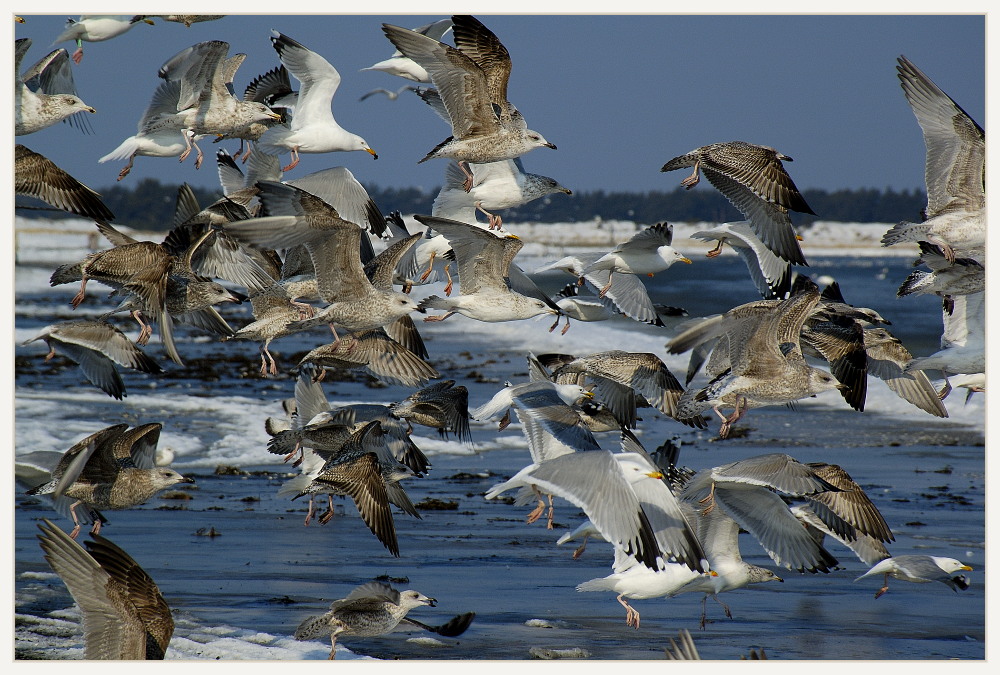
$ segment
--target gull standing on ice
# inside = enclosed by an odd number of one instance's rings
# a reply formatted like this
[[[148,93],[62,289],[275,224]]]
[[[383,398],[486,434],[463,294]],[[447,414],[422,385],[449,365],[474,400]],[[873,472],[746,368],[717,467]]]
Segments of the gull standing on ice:
[[[335,659],[337,637],[370,637],[383,635],[394,630],[410,610],[423,605],[436,606],[437,601],[414,590],[397,591],[384,582],[370,582],[355,589],[344,599],[335,601],[327,613],[307,618],[294,631],[295,640],[310,640],[329,635],[331,640],[329,659]]]
[[[807,265],[788,215],[789,210],[815,215],[782,165],[782,161],[793,161],[790,157],[778,152],[773,148],[739,141],[732,141],[706,145],[669,160],[660,170],[664,172],[694,166],[693,174],[681,182],[688,190],[699,182],[699,172],[703,172],[709,180],[749,221],[752,229],[768,249],[792,264]]]
[[[326,59],[285,35],[272,30],[271,41],[283,65],[301,84],[290,126],[279,125],[271,128],[262,135],[256,149],[269,154],[279,155],[287,151],[291,152],[291,162],[281,169],[286,172],[298,165],[300,153],[322,153],[338,151],[366,151],[378,160],[378,156],[360,136],[346,131],[335,121],[331,108],[332,100],[341,82],[341,75]]]
[[[142,567],[123,550],[106,538],[93,533],[83,547],[44,517],[38,537],[45,559],[66,585],[80,610],[84,637],[84,660],[154,660],[163,658],[174,629],[171,611],[154,581]]]
[[[886,232],[882,239],[883,246],[922,240],[939,246],[948,262],[955,263],[956,251],[984,262],[986,231],[985,198],[985,132],[963,109],[905,57],[900,56],[896,67],[902,88],[922,130],[926,147],[925,178],[928,202],[924,212],[925,220],[920,223],[900,223]]]

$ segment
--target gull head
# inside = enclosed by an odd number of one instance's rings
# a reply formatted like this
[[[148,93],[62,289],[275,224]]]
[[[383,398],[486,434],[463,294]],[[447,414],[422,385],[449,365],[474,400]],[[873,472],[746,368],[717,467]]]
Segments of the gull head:
[[[947,574],[951,574],[957,571],[972,571],[972,567],[963,563],[957,559],[937,556],[931,556],[931,557],[935,564]]]
[[[414,590],[404,590],[399,595],[399,606],[403,608],[408,609],[424,605],[428,605],[434,607],[437,603],[436,599],[428,597]]]
[[[572,405],[582,398],[593,399],[594,393],[577,384],[555,384],[554,387],[557,394],[567,405]]]
[[[150,471],[150,481],[157,491],[167,488],[179,483],[195,483],[194,479],[186,477],[171,469],[167,468],[157,468]]]
[[[839,382],[835,377],[828,373],[818,369],[812,368],[809,373],[808,384],[809,391],[813,394],[835,389],[843,390],[849,387]]]
[[[375,160],[378,160],[378,155],[368,144],[364,139],[359,136],[352,134],[352,144],[349,150],[355,150],[364,151],[372,155]]]
[[[58,102],[60,107],[68,110],[79,111],[85,111],[93,114],[97,112],[96,109],[86,104],[77,96],[67,94],[59,97]]]
[[[263,103],[255,102],[247,102],[246,104],[250,114],[252,122],[260,122],[280,120],[282,115],[273,111]]]
[[[668,267],[677,262],[682,262],[688,264],[692,264],[692,261],[675,249],[668,245],[657,247],[657,254],[664,262]]]
[[[550,143],[540,134],[534,131],[529,130],[525,132],[525,139],[530,148],[541,147],[547,147],[552,149],[556,149],[556,145]]]

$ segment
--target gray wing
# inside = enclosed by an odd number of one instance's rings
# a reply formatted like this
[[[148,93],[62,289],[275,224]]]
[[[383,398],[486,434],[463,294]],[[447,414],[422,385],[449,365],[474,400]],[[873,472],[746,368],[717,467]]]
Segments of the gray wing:
[[[927,150],[925,176],[928,196],[927,217],[933,217],[945,211],[981,209],[985,207],[985,132],[968,114],[907,59],[901,56],[898,60],[897,70],[901,85],[922,130]]]

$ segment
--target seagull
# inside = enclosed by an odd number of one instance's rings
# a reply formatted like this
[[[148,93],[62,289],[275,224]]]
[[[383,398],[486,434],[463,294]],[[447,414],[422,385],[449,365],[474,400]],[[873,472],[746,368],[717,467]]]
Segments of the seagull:
[[[74,510],[81,506],[104,509],[126,509],[145,502],[158,492],[179,483],[194,483],[193,479],[184,477],[172,469],[155,466],[156,449],[162,424],[150,423],[129,430],[127,424],[112,425],[81,440],[68,450],[53,471],[51,481],[28,492],[28,494],[53,494],[56,498],[65,495],[76,500],[69,509],[76,526],[69,536],[75,539],[80,529],[80,522]],[[101,530],[101,519],[94,522],[91,532],[96,535]]]
[[[857,581],[870,576],[884,575],[884,586],[877,591],[875,598],[881,597],[888,589],[888,580],[890,576],[901,580],[919,583],[940,582],[952,588],[955,592],[966,589],[971,585],[965,575],[952,576],[959,571],[971,571],[972,567],[954,558],[926,555],[901,555],[885,559],[873,566],[869,571],[854,580]]]
[[[955,296],[949,304],[945,301],[942,313],[944,329],[940,342],[941,349],[928,356],[913,358],[904,367],[905,372],[935,369],[942,371],[945,376],[945,387],[939,394],[942,399],[952,390],[946,376],[953,374],[973,374],[985,371],[985,290],[975,293]],[[950,303],[952,311],[947,311]]]
[[[84,660],[148,660],[163,659],[175,626],[170,609],[152,578],[134,559],[111,541],[94,533],[85,548],[45,518],[38,526],[42,533],[37,535],[46,560],[66,585],[80,610],[84,637]]]
[[[299,365],[310,363],[326,368],[354,369],[360,367],[382,382],[413,388],[426,384],[429,380],[440,377],[438,371],[386,334],[385,329],[377,328],[346,335],[334,342],[319,346],[311,350],[300,360]]]
[[[147,19],[160,18],[168,22],[183,23],[188,29],[195,23],[216,20],[226,17],[225,15],[171,14],[169,15],[137,15],[132,18],[132,22],[143,21]]]
[[[197,152],[195,167],[200,167],[204,155],[195,141],[195,136],[210,134],[218,136],[243,136],[251,124],[279,120],[281,116],[260,102],[239,100],[233,95],[232,82],[235,72],[245,58],[241,53],[228,58],[229,43],[216,40],[199,43],[181,51],[161,66],[159,76],[164,80],[180,82],[181,87],[176,114],[165,119],[164,124],[180,125],[186,145],[179,158],[183,163],[193,147]]]
[[[310,640],[329,635],[331,640],[331,649],[329,659],[335,659],[337,637],[370,637],[383,635],[395,629],[411,609],[425,605],[436,606],[437,601],[414,590],[397,591],[384,582],[370,582],[355,589],[343,599],[332,603],[328,612],[322,615],[312,616],[302,621],[293,634],[296,640]]]
[[[457,163],[451,161],[446,170],[445,184],[435,199],[432,209],[433,215],[474,223],[475,217],[473,209],[487,216],[490,229],[501,229],[503,219],[491,211],[518,207],[540,198],[554,193],[573,194],[570,190],[551,178],[525,172],[521,160],[517,158],[482,164],[470,163],[468,167],[473,176],[472,187],[469,191],[464,188],[465,173]]]
[[[899,56],[896,69],[905,95],[922,130],[927,149],[925,175],[928,200],[924,213],[926,219],[920,223],[900,223],[886,232],[882,239],[883,247],[903,242],[925,241],[939,246],[946,260],[955,263],[957,250],[983,262],[986,233],[985,194],[985,132],[962,108],[904,56]]]
[[[985,266],[973,258],[957,258],[950,264],[939,247],[924,241],[919,241],[920,257],[914,262],[914,266],[925,264],[932,271],[915,270],[904,280],[897,292],[897,297],[915,294],[936,294],[950,301],[951,296],[975,293],[985,290]]]
[[[657,326],[665,326],[655,308],[642,281],[635,275],[619,275],[611,285],[611,270],[599,270],[583,271],[590,265],[605,254],[598,252],[592,253],[573,254],[535,269],[535,274],[554,269],[558,269],[571,275],[578,280],[583,279],[586,286],[594,292],[594,297],[606,307],[638,321]],[[608,288],[604,296],[597,295],[602,288]]]
[[[63,66],[66,52],[61,49],[52,52],[22,74],[20,70],[22,61],[32,42],[28,37],[15,40],[14,68],[14,111],[15,119],[14,136],[26,135],[42,130],[81,112],[97,113],[95,109],[83,102],[77,94],[71,72],[68,67]]]
[[[687,389],[678,401],[678,416],[691,417],[711,408],[722,420],[719,437],[725,438],[734,422],[741,418],[749,408],[786,403],[829,390],[846,387],[830,374],[807,364],[802,354],[800,333],[805,320],[820,301],[820,293],[814,283],[808,288],[775,305],[768,301],[749,303],[726,314],[731,320],[721,322],[724,327],[722,341],[713,351],[713,361],[709,365],[714,377],[706,387]],[[666,345],[668,352],[684,351],[684,332]],[[735,407],[732,415],[726,417],[718,409],[723,405]]]
[[[140,16],[108,15],[83,15],[77,21],[69,17],[66,22],[66,28],[56,39],[52,44],[56,44],[66,41],[75,41],[77,48],[71,57],[77,65],[82,61],[83,55],[82,41],[95,42],[108,40],[118,36],[128,31],[137,23],[141,22],[154,25],[153,21]]]
[[[17,144],[15,148],[14,170],[15,194],[34,197],[65,211],[100,221],[110,221],[114,219],[114,215],[101,199],[100,194],[85,185],[44,156],[31,150],[23,145]]]
[[[511,289],[508,284],[513,259],[524,243],[513,235],[501,237],[483,228],[453,220],[430,216],[416,215],[416,219],[421,223],[445,235],[450,243],[458,263],[460,295],[446,298],[433,295],[421,301],[420,309],[445,309],[447,314],[425,317],[424,321],[442,321],[457,312],[475,320],[489,322],[499,322],[525,319],[544,314],[559,314],[554,304],[534,297],[529,297]]]
[[[314,450],[326,461],[309,483],[293,498],[320,493],[346,495],[353,500],[365,524],[393,556],[400,557],[392,513],[389,507],[390,502],[399,505],[412,515],[419,517],[408,497],[397,484],[399,480],[413,475],[412,470],[394,459],[385,446],[384,434],[378,421],[370,421],[352,433],[340,447],[325,455],[323,446]]]
[[[522,115],[506,100],[507,84],[511,68],[510,55],[496,36],[478,20],[470,16],[452,16],[453,30],[458,48],[452,47],[420,33],[383,23],[383,31],[399,51],[426,69],[447,110],[452,128],[452,135],[429,152],[420,162],[436,157],[448,157],[463,162],[485,163],[517,157],[537,147],[556,148],[538,133],[527,128]]]
[[[425,69],[412,60],[404,56],[398,49],[390,58],[360,70],[365,71],[374,70],[401,77],[416,82],[430,83],[430,77]],[[447,18],[413,29],[416,32],[427,36],[435,40],[441,41],[452,28],[452,19]]]
[[[446,380],[428,386],[412,394],[402,401],[390,405],[391,413],[408,422],[437,429],[442,438],[447,438],[448,433],[453,433],[462,441],[472,443],[472,437],[469,425],[468,390],[465,386],[456,386],[455,380]]]
[[[703,172],[712,184],[742,213],[764,245],[778,256],[793,264],[807,265],[788,215],[789,210],[815,215],[782,165],[782,161],[792,161],[790,157],[770,147],[737,141],[708,144],[669,160],[660,170],[664,172],[694,166],[693,174],[681,182],[689,190],[699,182],[699,172]]]
[[[622,425],[628,428],[636,428],[636,406],[647,404],[689,426],[706,427],[703,417],[677,419],[677,403],[684,389],[659,357],[651,353],[641,353],[618,350],[611,350],[578,357],[559,354],[544,354],[537,357],[544,367],[552,367],[552,380],[558,383],[590,384],[598,398],[612,412]]]
[[[39,335],[23,343],[25,345],[38,340],[44,340],[50,349],[45,360],[51,359],[55,354],[57,347],[79,365],[88,380],[110,396],[119,400],[126,396],[125,386],[113,363],[115,363],[151,374],[163,373],[162,368],[132,342],[117,328],[102,320],[77,320],[57,323],[44,327]]]
[[[651,277],[657,272],[666,270],[676,262],[691,264],[691,260],[672,248],[673,226],[666,222],[660,222],[638,232],[627,241],[617,246],[585,267],[583,271],[584,275],[597,270],[606,270],[610,273],[606,285],[601,288],[599,297],[606,295],[613,283],[612,277],[614,273],[639,275],[644,274]]]
[[[378,94],[384,95],[391,101],[395,101],[404,91],[417,91],[416,87],[410,85],[406,85],[394,91],[382,88],[376,88],[364,94],[359,98],[359,102],[363,101],[372,96]]]
[[[291,152],[291,162],[281,169],[286,172],[298,165],[300,153],[321,153],[337,151],[366,151],[378,160],[376,152],[370,148],[364,139],[343,129],[335,120],[331,111],[332,100],[341,82],[341,75],[327,60],[294,40],[272,29],[271,41],[283,64],[301,84],[290,126],[276,126],[263,133],[257,145],[258,149],[266,153],[277,155],[287,151]]]
[[[341,217],[337,209],[307,190],[291,185],[261,180],[258,184],[259,196],[268,212],[293,215],[276,215],[242,221],[227,226],[228,231],[241,240],[274,248],[287,248],[301,244],[308,250],[316,276],[318,294],[329,304],[311,318],[292,322],[286,327],[295,332],[325,323],[334,324],[351,332],[380,328],[418,308],[417,303],[399,291],[376,288],[366,277],[360,258],[360,243],[368,235],[361,227]]]
[[[182,123],[178,117],[181,88],[181,83],[176,81],[164,81],[158,86],[138,123],[138,129],[136,134],[127,138],[115,149],[98,160],[99,163],[124,160],[128,161],[119,173],[117,180],[121,181],[129,174],[137,156],[166,157],[175,157],[181,155],[189,146],[191,133],[183,130]]]
[[[717,240],[719,244],[705,255],[710,258],[718,256],[722,251],[724,244],[729,244],[746,265],[755,286],[764,299],[783,298],[790,291],[791,273],[790,264],[776,255],[764,245],[754,232],[749,221],[737,221],[722,224],[707,230],[701,230],[691,234],[689,238],[707,241]]]

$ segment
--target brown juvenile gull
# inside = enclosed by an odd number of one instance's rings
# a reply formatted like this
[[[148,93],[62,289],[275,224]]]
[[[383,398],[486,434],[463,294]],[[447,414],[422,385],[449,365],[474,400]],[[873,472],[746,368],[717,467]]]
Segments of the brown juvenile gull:
[[[20,38],[15,41],[14,72],[14,109],[15,121],[14,132],[15,136],[30,134],[46,128],[66,119],[77,113],[83,112],[96,113],[95,109],[82,101],[76,93],[71,76],[64,78],[58,85],[48,84],[48,92],[39,89],[36,69],[57,57],[59,53],[65,54],[65,50],[57,50],[51,53],[22,76],[20,69],[23,58],[33,42],[27,38]],[[35,90],[28,84],[35,84]]]
[[[657,272],[665,270],[677,262],[692,264],[690,260],[672,247],[673,227],[670,223],[660,222],[638,232],[627,241],[614,247],[611,251],[584,267],[582,276],[596,270],[607,270],[609,274],[607,283],[600,290],[599,297],[603,297],[612,286],[614,273],[652,276]]]
[[[169,15],[137,15],[132,17],[132,22],[143,21],[147,19],[160,18],[166,21],[178,23],[182,23],[188,28],[195,23],[216,20],[223,18],[227,15],[212,15],[190,14],[171,14]]]
[[[444,298],[434,295],[420,302],[420,309],[447,309],[447,314],[424,318],[425,321],[442,321],[456,312],[476,320],[488,322],[498,322],[525,319],[544,314],[559,314],[558,308],[537,298],[527,296],[512,290],[508,284],[513,259],[524,243],[514,235],[498,236],[481,227],[439,217],[416,215],[416,219],[423,224],[433,228],[446,236],[451,245],[458,263],[460,295]]]
[[[133,343],[117,328],[102,320],[74,320],[45,326],[39,335],[23,343],[25,345],[38,340],[44,340],[50,349],[45,358],[49,361],[55,354],[57,348],[78,364],[88,380],[107,394],[119,400],[127,395],[124,384],[114,364],[115,363],[147,373],[156,374],[163,372],[161,367]]]
[[[925,179],[928,200],[922,223],[900,223],[890,229],[882,238],[882,246],[889,246],[902,242],[926,241],[939,246],[948,262],[954,263],[957,251],[984,262],[986,230],[985,199],[985,132],[963,109],[905,57],[900,56],[896,67],[902,88],[922,130],[926,147]]]
[[[342,337],[338,340],[315,348],[309,352],[300,360],[299,364],[312,363],[321,367],[321,381],[326,368],[341,369],[363,369],[384,383],[416,388],[441,375],[433,367],[387,335],[384,329],[378,328],[353,333]]]
[[[678,418],[677,403],[684,389],[659,357],[651,353],[638,353],[619,350],[612,350],[578,357],[560,354],[542,354],[538,358],[542,365],[552,368],[552,379],[559,383],[590,384],[599,400],[614,414],[621,424],[629,428],[636,428],[636,407],[647,403],[687,426],[706,428],[707,424],[700,414],[691,418]]]
[[[448,157],[459,161],[482,163],[511,159],[538,147],[556,148],[538,133],[527,128],[522,116],[507,100],[507,84],[511,69],[510,55],[492,32],[472,16],[453,16],[455,39],[461,48],[452,47],[420,33],[383,23],[383,30],[399,51],[426,69],[442,100],[451,122],[452,135],[429,152],[420,162],[436,157]],[[468,184],[471,189],[471,173]]]
[[[366,151],[378,160],[378,156],[361,136],[345,131],[335,120],[331,110],[332,99],[341,82],[341,75],[326,59],[285,35],[272,30],[271,41],[283,65],[301,84],[290,126],[281,125],[270,128],[261,137],[256,148],[262,152],[276,155],[287,151],[291,151],[291,162],[281,170],[288,171],[298,165],[300,153],[321,153],[337,151]]]
[[[399,557],[399,551],[390,503],[403,504],[410,515],[419,516],[406,495],[398,484],[399,480],[413,475],[412,470],[394,459],[385,446],[384,434],[378,421],[370,421],[353,433],[340,448],[325,456],[325,462],[319,471],[305,487],[293,498],[320,493],[346,495],[353,500],[363,520],[371,531],[393,556]],[[393,494],[393,500],[389,497],[390,490]]]
[[[436,606],[437,601],[414,590],[397,591],[384,582],[370,582],[354,589],[346,598],[334,602],[327,613],[307,618],[294,631],[295,640],[312,640],[329,635],[331,640],[331,649],[329,659],[335,659],[337,637],[371,637],[383,635],[394,630],[410,610],[423,605]]]
[[[70,18],[66,20],[66,28],[55,40],[53,44],[57,44],[64,41],[74,41],[78,47],[72,56],[73,61],[78,64],[82,61],[83,55],[82,41],[95,42],[109,40],[126,32],[139,22],[155,25],[152,21],[140,16],[116,15],[83,15],[77,20]]]
[[[153,580],[145,570],[121,548],[99,534],[92,534],[85,549],[44,517],[38,537],[45,559],[66,585],[80,610],[84,637],[84,660],[146,660],[163,659],[174,628],[170,609]]]
[[[150,423],[127,430],[128,425],[121,424],[108,427],[80,441],[68,450],[53,471],[51,481],[37,488],[30,490],[28,494],[52,494],[56,497],[64,495],[77,500],[69,509],[76,525],[70,536],[75,538],[81,527],[75,512],[76,507],[84,504],[90,508],[111,509],[126,509],[145,502],[158,492],[179,483],[194,483],[193,479],[187,478],[168,468],[155,466],[156,449],[162,424]],[[101,521],[96,520],[91,533],[99,533]]]
[[[39,154],[18,143],[15,147],[14,174],[16,194],[34,197],[65,211],[101,221],[109,221],[114,219],[114,213],[102,202],[99,194],[76,179],[43,155]]]
[[[721,325],[728,325],[713,353],[719,352],[718,365],[709,364],[714,377],[706,387],[687,389],[678,401],[678,415],[688,418],[711,408],[722,420],[719,437],[725,438],[733,424],[751,408],[785,403],[844,386],[828,373],[808,365],[803,357],[800,339],[803,323],[821,299],[815,283],[808,288],[775,305],[768,301],[761,301],[736,308],[742,311],[727,314],[731,321],[723,321]],[[683,338],[684,333],[668,343],[668,351],[674,351]],[[718,410],[722,405],[735,407],[732,415],[726,417]]]
[[[789,210],[815,215],[782,165],[782,160],[792,161],[790,157],[778,152],[774,148],[737,141],[730,141],[703,146],[668,161],[660,170],[665,172],[687,167],[694,167],[693,174],[681,182],[688,190],[699,182],[699,171],[704,172],[709,181],[748,219],[754,232],[769,250],[792,264],[807,265],[788,215]]]
[[[469,425],[468,390],[465,386],[455,386],[455,380],[446,380],[428,386],[412,394],[401,402],[390,405],[390,412],[410,423],[436,428],[443,439],[450,433],[454,433],[461,441],[472,443],[472,437]]]
[[[176,113],[165,120],[183,130],[186,146],[179,159],[184,162],[193,147],[197,151],[196,168],[200,167],[204,154],[194,141],[194,136],[207,134],[220,135],[240,135],[250,124],[277,120],[281,117],[261,102],[237,100],[229,88],[234,73],[244,57],[238,55],[227,59],[229,43],[216,40],[199,43],[180,52],[166,62],[159,70],[160,77],[169,81],[179,82],[181,86]]]
[[[301,244],[307,249],[315,271],[319,295],[329,304],[309,319],[292,322],[288,327],[293,332],[324,324],[336,325],[353,332],[382,327],[417,309],[417,303],[408,296],[397,291],[375,288],[365,275],[360,256],[360,241],[368,234],[355,223],[343,219],[335,208],[320,198],[292,185],[267,181],[259,181],[260,197],[268,212],[293,213],[297,215],[278,215],[241,221],[228,226],[226,230],[241,240],[275,248],[287,248]]]
[[[858,577],[855,581],[880,574],[884,574],[884,586],[876,593],[875,598],[881,597],[888,589],[888,578],[891,576],[898,579],[918,583],[940,582],[952,588],[955,592],[966,589],[971,585],[966,575],[954,575],[959,571],[972,571],[971,567],[954,558],[926,555],[898,555],[881,561],[864,574]]]

